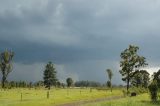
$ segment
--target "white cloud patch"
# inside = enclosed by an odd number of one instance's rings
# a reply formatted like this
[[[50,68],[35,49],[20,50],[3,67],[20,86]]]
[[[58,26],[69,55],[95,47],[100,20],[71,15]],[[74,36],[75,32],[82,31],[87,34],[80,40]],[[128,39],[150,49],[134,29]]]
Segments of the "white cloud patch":
[[[144,68],[146,70],[151,74],[149,75],[153,75],[153,73],[158,71],[160,68],[160,67],[154,66],[156,67],[150,67]]]
[[[66,69],[65,65],[56,65],[57,75],[60,81],[61,82],[66,83],[66,79],[70,77],[71,78],[75,81],[74,82],[79,80],[79,74],[78,76],[77,72],[72,72]]]

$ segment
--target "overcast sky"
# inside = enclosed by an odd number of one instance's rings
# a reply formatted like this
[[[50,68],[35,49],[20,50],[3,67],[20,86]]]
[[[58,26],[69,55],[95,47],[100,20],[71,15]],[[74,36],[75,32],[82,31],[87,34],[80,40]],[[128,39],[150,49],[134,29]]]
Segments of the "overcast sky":
[[[139,54],[145,56],[149,65],[146,69],[148,69],[150,73],[159,69],[160,51],[159,47],[160,45],[160,0],[0,0],[0,52],[4,51],[6,48],[15,52],[14,61],[14,69],[9,75],[9,80],[25,80],[30,81],[32,80],[37,81],[43,79],[43,71],[45,66],[48,61],[52,61],[56,66],[59,80],[64,82],[67,77],[72,77],[75,81],[80,80],[93,80],[105,83],[108,79],[105,70],[108,68],[112,69],[114,74],[113,79],[113,84],[122,84],[121,77],[119,70],[120,53],[127,48],[129,44],[133,44],[139,46],[140,48]]]

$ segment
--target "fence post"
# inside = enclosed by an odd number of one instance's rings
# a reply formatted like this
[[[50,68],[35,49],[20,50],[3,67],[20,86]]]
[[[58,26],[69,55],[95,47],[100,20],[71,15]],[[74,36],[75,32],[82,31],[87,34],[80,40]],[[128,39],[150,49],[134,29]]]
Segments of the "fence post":
[[[92,88],[90,88],[90,94],[92,92]]]
[[[67,95],[69,95],[69,89],[67,87]]]
[[[49,91],[47,91],[47,99],[49,99]]]
[[[22,100],[22,92],[21,94],[21,102]]]

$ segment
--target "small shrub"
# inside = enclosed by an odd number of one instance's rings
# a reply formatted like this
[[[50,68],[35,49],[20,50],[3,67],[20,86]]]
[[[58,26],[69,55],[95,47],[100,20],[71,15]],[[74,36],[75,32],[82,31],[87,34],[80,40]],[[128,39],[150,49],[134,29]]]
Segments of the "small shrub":
[[[137,94],[147,93],[148,92],[146,88],[140,87],[136,88],[138,87],[133,87],[128,90],[131,92],[135,92]]]
[[[158,97],[158,90],[157,81],[155,80],[149,85],[148,89],[149,87],[150,97],[151,95],[151,100],[154,102],[156,102]]]

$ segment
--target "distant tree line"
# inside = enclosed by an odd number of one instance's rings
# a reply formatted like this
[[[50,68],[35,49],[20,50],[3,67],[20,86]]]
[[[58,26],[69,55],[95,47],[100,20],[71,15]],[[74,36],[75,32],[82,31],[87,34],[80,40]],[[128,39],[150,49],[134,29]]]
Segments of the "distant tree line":
[[[75,87],[87,87],[85,88],[90,87],[98,87],[102,86],[101,83],[93,81],[79,81],[75,82]]]
[[[43,81],[39,81],[34,83],[33,82],[21,81],[9,81],[11,82],[7,81],[5,83],[5,87],[8,88],[29,88],[38,87],[42,87],[44,85]]]

